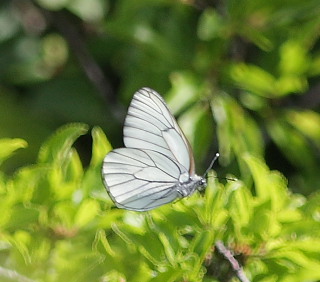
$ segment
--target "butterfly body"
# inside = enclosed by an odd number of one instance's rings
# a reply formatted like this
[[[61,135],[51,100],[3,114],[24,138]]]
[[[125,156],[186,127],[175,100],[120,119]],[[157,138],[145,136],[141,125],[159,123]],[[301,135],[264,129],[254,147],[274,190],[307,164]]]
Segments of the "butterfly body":
[[[176,121],[170,112],[163,99],[157,92],[149,88],[143,88],[136,92],[129,107],[124,126],[124,140],[125,148],[116,149],[108,153],[104,160],[102,168],[102,175],[107,190],[111,198],[119,208],[138,211],[146,211],[171,202],[177,199],[191,195],[197,190],[206,186],[206,180],[202,177],[195,174],[195,168],[192,150],[190,145]]]
[[[206,180],[202,177],[197,175],[193,175],[195,176],[189,177],[188,181],[184,182],[179,182],[177,189],[178,193],[183,197],[189,196],[193,194],[196,190],[201,190],[201,187],[205,187],[207,185]]]

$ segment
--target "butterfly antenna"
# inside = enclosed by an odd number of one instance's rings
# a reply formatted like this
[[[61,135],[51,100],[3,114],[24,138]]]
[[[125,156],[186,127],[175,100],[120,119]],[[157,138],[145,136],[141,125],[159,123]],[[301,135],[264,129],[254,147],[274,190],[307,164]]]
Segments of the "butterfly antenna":
[[[219,156],[219,153],[216,153],[215,157],[213,159],[210,164],[210,165],[206,171],[205,172],[203,176],[203,178],[205,178],[207,174],[212,167],[215,162]],[[233,178],[223,177],[223,178],[215,176],[215,178],[227,180],[232,181],[236,181],[239,179]]]
[[[224,180],[233,181],[238,181],[238,179],[236,178],[222,177],[215,177],[215,178]]]
[[[219,153],[216,153],[215,157],[214,157],[209,166],[203,175],[204,179],[205,178],[209,171],[212,167],[215,162],[218,158],[219,157]]]

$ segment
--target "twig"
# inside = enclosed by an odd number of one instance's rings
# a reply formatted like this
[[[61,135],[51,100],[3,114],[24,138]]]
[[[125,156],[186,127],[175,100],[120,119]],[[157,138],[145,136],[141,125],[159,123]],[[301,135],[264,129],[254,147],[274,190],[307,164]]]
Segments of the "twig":
[[[113,104],[114,95],[112,86],[110,82],[104,74],[104,73],[94,58],[90,53],[86,45],[84,37],[80,32],[79,23],[78,26],[74,23],[75,17],[65,11],[52,11],[48,10],[35,2],[37,1],[24,2],[22,6],[20,1],[16,0],[15,4],[21,13],[25,13],[26,8],[30,10],[35,9],[49,22],[57,29],[67,42],[72,52],[75,56],[84,72],[88,78],[97,90],[99,95],[105,100],[111,104]]]
[[[82,68],[89,79],[99,92],[102,97],[110,102],[113,97],[113,91],[110,83],[105,76],[102,70],[88,50],[83,38],[77,28],[66,16],[63,12],[53,12],[46,10],[42,9],[42,11],[51,21],[54,26],[55,26],[68,42],[71,49],[77,58]]]
[[[235,258],[230,250],[226,248],[222,241],[217,241],[215,244],[215,246],[219,253],[223,255],[226,260],[228,260],[233,270],[238,278],[241,282],[250,282],[250,281],[246,276],[243,270],[243,269]]]

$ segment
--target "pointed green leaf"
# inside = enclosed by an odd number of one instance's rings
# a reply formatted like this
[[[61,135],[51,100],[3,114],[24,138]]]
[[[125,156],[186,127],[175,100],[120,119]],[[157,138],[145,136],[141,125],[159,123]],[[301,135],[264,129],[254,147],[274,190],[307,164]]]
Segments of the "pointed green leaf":
[[[93,145],[92,146],[92,156],[90,164],[90,166],[96,167],[97,166],[101,167],[101,163],[103,159],[108,152],[112,150],[112,147],[104,133],[100,127],[94,127],[92,130]]]
[[[57,130],[53,136],[52,136],[41,146],[38,157],[38,161],[41,163],[55,163],[59,164],[64,161],[67,156],[68,155],[73,144],[77,138],[84,134],[88,131],[88,126],[84,124],[78,123],[69,124],[64,126]]]
[[[257,66],[251,65],[247,65],[242,63],[240,64],[236,64],[231,67],[230,72],[230,76],[233,81],[241,88],[257,95],[268,98],[272,98],[279,95],[276,90],[276,80],[274,76],[261,68]]]
[[[166,257],[170,264],[174,267],[178,266],[177,265],[176,256],[173,248],[170,243],[170,242],[165,234],[161,232],[158,236],[163,246]]]
[[[228,185],[228,190],[232,191],[229,198],[228,204],[230,216],[232,218],[236,233],[236,236],[239,237],[241,236],[242,228],[247,226],[252,218],[253,208],[253,199],[251,194],[244,185],[239,182],[230,182]]]
[[[0,164],[5,160],[11,156],[15,151],[21,148],[26,148],[28,144],[27,143],[25,140],[16,138],[15,139],[3,138],[5,139],[0,139]]]
[[[251,156],[248,154],[244,154],[243,158],[247,164],[252,174],[254,180],[256,191],[259,201],[271,201],[271,206],[273,211],[278,211],[282,209],[288,201],[287,181],[279,172],[274,171],[270,172],[268,168],[262,160],[258,158]]]
[[[320,114],[316,112],[310,110],[300,111],[294,110],[290,110],[286,112],[286,118],[287,122],[294,126],[296,128],[306,136],[312,140],[319,148],[320,146]]]
[[[91,199],[87,199],[83,201],[78,208],[77,212],[75,216],[75,223],[78,227],[82,227],[91,222],[97,215],[100,209],[99,203],[96,201]]]
[[[280,119],[274,119],[267,124],[267,128],[270,135],[273,140],[292,164],[296,166],[300,167],[300,169],[311,168],[317,167],[317,161],[311,147],[308,144],[308,140],[301,133],[291,126],[285,121],[279,118]]]

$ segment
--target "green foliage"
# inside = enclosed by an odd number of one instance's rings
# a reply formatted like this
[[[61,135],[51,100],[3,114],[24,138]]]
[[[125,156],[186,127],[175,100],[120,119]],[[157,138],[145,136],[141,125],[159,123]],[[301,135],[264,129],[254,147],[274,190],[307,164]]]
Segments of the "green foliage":
[[[134,212],[116,209],[104,190],[100,176],[101,163],[104,156],[111,148],[105,136],[99,128],[92,128],[93,145],[92,158],[89,168],[83,168],[77,152],[72,146],[76,139],[87,131],[87,126],[83,124],[70,124],[61,128],[43,144],[36,164],[19,169],[12,177],[2,175],[0,190],[2,213],[0,224],[1,239],[0,264],[9,269],[13,269],[26,278],[43,281],[60,281],[67,278],[73,281],[122,281],[214,281],[215,274],[211,272],[215,263],[212,257],[214,253],[213,247],[216,240],[223,240],[238,255],[242,255],[245,262],[245,270],[252,281],[310,281],[320,279],[320,248],[320,224],[317,218],[319,195],[308,201],[301,195],[289,193],[286,180],[278,171],[270,171],[261,158],[244,153],[241,157],[253,179],[255,194],[242,181],[230,181],[224,186],[212,177],[204,195],[198,193],[193,196],[146,213]],[[0,140],[8,149],[21,147],[22,140]],[[7,158],[9,154],[1,158]]]
[[[2,162],[12,155],[14,151],[20,148],[24,148],[28,145],[27,144],[24,140],[20,139],[1,139],[0,142],[0,164],[2,164]]]
[[[0,5],[0,139],[0,277],[2,281],[130,281],[235,281],[229,264],[217,252],[215,244],[219,239],[232,251],[251,281],[320,281],[320,221],[319,166],[320,132],[319,95],[320,55],[319,48],[320,2],[315,0],[265,1],[260,0],[224,1],[169,1],[41,0],[19,1],[3,0]],[[149,86],[162,94],[193,147],[198,174],[204,171],[215,152],[219,151],[220,157],[206,191],[147,213],[139,213],[115,209],[101,182],[101,165],[104,157],[112,148],[108,140],[116,147],[122,146],[121,131],[125,110],[134,92],[144,86]],[[227,174],[238,181],[218,181],[214,176],[222,177]],[[86,143],[90,126],[92,144]]]

